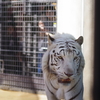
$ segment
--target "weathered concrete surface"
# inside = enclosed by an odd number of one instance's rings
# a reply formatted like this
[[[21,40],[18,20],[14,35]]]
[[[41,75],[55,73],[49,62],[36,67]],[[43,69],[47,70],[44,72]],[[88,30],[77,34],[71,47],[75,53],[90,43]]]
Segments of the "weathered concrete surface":
[[[16,91],[18,92],[12,91],[10,91],[0,90],[0,100],[47,100],[46,96],[42,94],[36,94],[30,93],[20,92]]]

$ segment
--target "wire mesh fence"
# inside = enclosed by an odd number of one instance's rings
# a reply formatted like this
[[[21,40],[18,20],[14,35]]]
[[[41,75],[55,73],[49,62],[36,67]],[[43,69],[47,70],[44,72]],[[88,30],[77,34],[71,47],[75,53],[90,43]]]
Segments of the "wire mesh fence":
[[[20,88],[18,89],[22,90],[28,89],[33,91],[37,91],[41,90],[44,91],[43,72],[42,74],[41,63],[41,59],[44,53],[47,49],[48,45],[48,41],[47,34],[49,32],[53,34],[55,34],[57,27],[56,23],[57,25],[56,19],[57,21],[56,15],[56,11],[57,1],[55,0],[3,0],[1,1],[0,2],[0,88],[12,89],[16,90],[16,88]]]

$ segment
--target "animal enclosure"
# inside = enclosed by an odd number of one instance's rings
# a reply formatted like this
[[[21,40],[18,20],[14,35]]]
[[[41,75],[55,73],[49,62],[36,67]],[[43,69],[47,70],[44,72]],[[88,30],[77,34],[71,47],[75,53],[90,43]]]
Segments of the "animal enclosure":
[[[57,1],[55,0],[8,0],[1,0],[0,3],[0,88],[3,89],[12,90],[25,91],[34,92],[36,93],[40,91],[44,92],[44,87],[43,74],[41,68],[41,59],[43,55],[43,54],[47,49],[48,44],[48,40],[46,34],[44,33],[49,32],[53,34],[56,32],[56,11]]]
[[[94,58],[94,34],[95,12],[94,10],[95,0],[91,1],[92,0],[79,0],[75,1],[71,0],[59,0],[0,0],[0,87],[1,89],[14,90],[31,92],[35,92],[36,93],[41,91],[43,94],[44,90],[44,83],[42,75],[43,75],[41,69],[41,63],[40,59],[43,54],[46,50],[47,48],[48,40],[46,36],[44,38],[40,39],[41,37],[41,33],[43,33],[42,38],[45,34],[45,32],[50,32],[54,34],[56,30],[61,32],[65,31],[72,34],[77,37],[78,36],[82,35],[84,38],[83,50],[82,50],[84,54],[86,63],[85,67],[84,72],[85,73],[83,77],[84,81],[84,100],[92,100],[92,96],[93,96],[92,92],[93,78],[94,74],[93,73],[94,68],[93,64]],[[48,20],[47,16],[50,16],[50,11],[53,17]],[[41,45],[37,45],[42,43],[46,46],[40,49]],[[47,10],[50,6],[52,8],[48,10]],[[13,33],[13,35],[10,34]],[[58,9],[55,8],[57,7]],[[45,13],[48,12],[47,14]]]

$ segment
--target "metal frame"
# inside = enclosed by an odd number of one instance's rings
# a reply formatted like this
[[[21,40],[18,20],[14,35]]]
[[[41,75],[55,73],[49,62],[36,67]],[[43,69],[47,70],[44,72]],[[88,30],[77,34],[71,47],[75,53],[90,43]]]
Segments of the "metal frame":
[[[38,27],[37,23],[38,23],[40,18],[45,18],[46,16],[47,15],[40,15],[40,13],[42,14],[42,9],[38,10],[37,11],[38,7],[54,6],[56,5],[49,5],[52,4],[54,1],[56,4],[56,0],[41,0],[41,3],[40,0],[34,1],[36,0],[29,0],[25,1],[25,0],[20,1],[16,0],[12,1],[2,0],[1,5],[2,10],[0,12],[2,20],[0,20],[1,29],[0,32],[0,62],[2,62],[2,66],[0,66],[1,70],[0,77],[0,87],[1,89],[18,90],[23,91],[34,92],[36,93],[40,91],[44,92],[44,85],[43,76],[43,72],[40,73],[37,71],[42,69],[37,67],[41,63],[39,54],[46,52],[44,51],[40,52],[38,48],[39,48],[38,46],[40,42],[39,41],[41,38],[39,34],[44,32],[39,30]],[[7,38],[11,39],[14,41],[16,40],[18,44],[21,44],[21,46],[17,45],[17,49],[13,49],[12,52],[15,52],[19,54],[19,52],[21,52],[21,56],[19,55],[16,56],[16,54],[12,55],[13,53],[10,52],[11,53],[9,56],[9,50],[5,49],[7,46]],[[8,27],[12,25],[11,24],[11,22],[15,23],[11,26],[14,27],[17,31],[16,32],[17,40],[13,37],[8,35],[11,30],[5,30],[10,28]],[[48,21],[47,20],[43,22],[49,23],[52,22],[54,25],[56,21]],[[45,25],[49,30],[51,27],[52,26],[47,26]],[[46,45],[47,45],[47,41],[42,42]],[[17,52],[18,47],[22,47],[22,49],[19,49]],[[19,57],[19,56],[22,57],[21,63]],[[48,38],[46,37],[42,38],[44,39],[44,40]],[[46,9],[44,12],[48,12]],[[56,17],[56,15],[51,16],[54,17]],[[54,33],[54,31],[50,31],[53,33]],[[12,13],[12,16],[9,15]],[[53,30],[55,28],[54,26]],[[7,68],[10,67],[10,69]],[[12,44],[14,43],[13,41]],[[12,46],[13,47],[16,45]],[[9,8],[9,12],[8,10]],[[16,64],[15,62],[16,60]]]

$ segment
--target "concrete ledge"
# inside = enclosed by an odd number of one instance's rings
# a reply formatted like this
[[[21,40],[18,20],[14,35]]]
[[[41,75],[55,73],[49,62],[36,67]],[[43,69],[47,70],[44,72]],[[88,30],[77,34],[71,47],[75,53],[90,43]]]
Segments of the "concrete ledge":
[[[28,93],[24,92],[12,91],[0,90],[0,100],[47,100],[47,99],[46,95],[42,94],[40,94]]]

